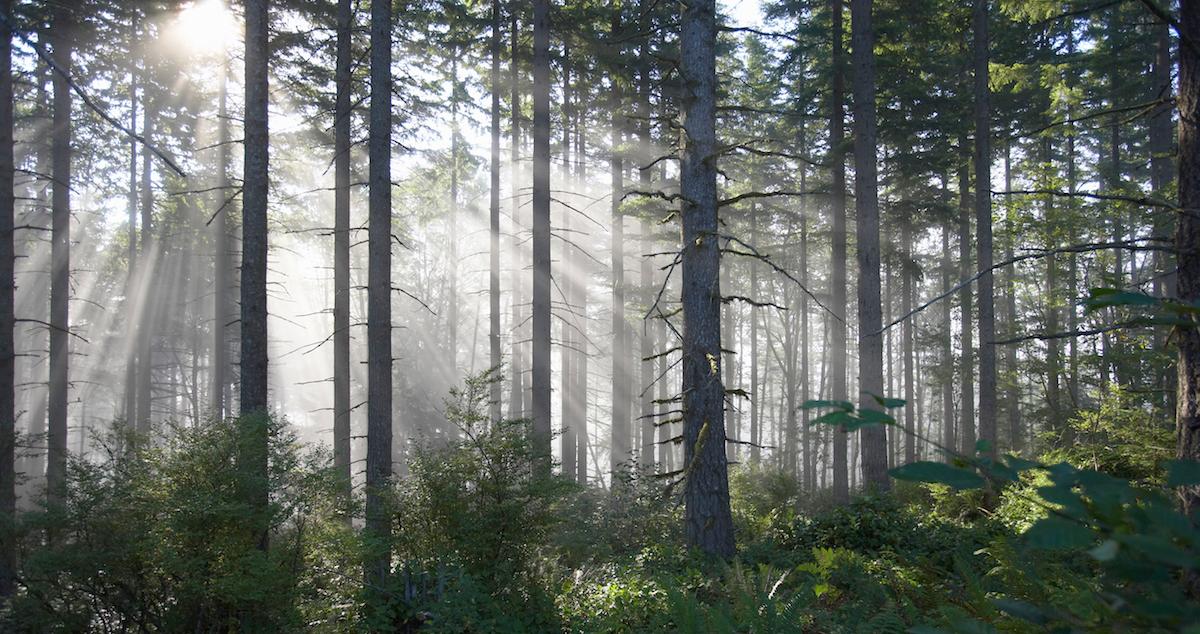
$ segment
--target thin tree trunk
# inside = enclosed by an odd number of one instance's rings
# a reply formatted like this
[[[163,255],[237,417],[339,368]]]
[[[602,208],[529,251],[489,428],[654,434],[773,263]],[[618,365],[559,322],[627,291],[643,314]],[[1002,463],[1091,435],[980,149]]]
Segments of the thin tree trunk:
[[[137,410],[134,428],[142,435],[148,434],[151,428],[153,401],[153,382],[154,360],[153,341],[158,325],[157,316],[161,309],[161,304],[153,299],[162,285],[153,268],[165,260],[155,244],[153,214],[154,206],[153,183],[153,167],[150,152],[142,152],[141,203],[140,249],[144,258],[143,262],[145,289],[138,315],[137,355],[139,360],[136,386]],[[147,77],[147,89],[144,93],[143,107],[144,111],[142,136],[149,141],[153,138],[156,110],[148,90],[150,82]]]
[[[874,33],[872,23],[872,0],[851,0],[852,53],[853,57],[854,133],[857,258],[859,272],[858,287],[859,355],[859,408],[880,409],[874,398],[883,396],[880,284],[880,248],[876,153],[876,135]],[[869,491],[886,491],[890,485],[887,473],[887,447],[885,430],[877,425],[861,429],[860,439],[863,461],[864,484]]]
[[[751,462],[756,465],[761,461],[761,447],[763,436],[760,429],[762,424],[759,415],[759,388],[758,329],[759,317],[757,307],[751,303],[750,309],[750,422]],[[750,265],[750,281],[749,296],[753,298],[758,296],[759,289],[757,260],[751,260]],[[757,244],[759,240],[757,206],[752,199],[750,218],[751,225],[750,236],[752,243]]]
[[[974,359],[972,294],[970,285],[965,285],[960,292],[962,365],[960,369],[960,418],[958,428],[959,450],[966,455],[974,455],[976,437],[974,414]],[[960,208],[959,235],[959,267],[960,279],[968,279],[972,276],[970,223],[972,207],[969,190],[970,172],[967,156],[965,132],[960,138],[961,162],[959,166]]]
[[[338,492],[344,503],[350,500],[352,482],[351,455],[350,330],[350,178],[351,124],[351,78],[353,23],[354,11],[351,0],[339,0],[337,8],[337,43],[335,79],[336,92],[334,135],[335,147],[334,307],[334,424],[333,428],[335,471],[339,479]]]
[[[904,452],[904,464],[913,463],[916,459],[916,422],[914,396],[914,337],[915,319],[908,319],[902,324],[901,335],[902,341],[904,392],[904,429],[905,433]],[[913,260],[911,218],[902,220],[901,247],[904,253],[901,272],[902,282],[901,313],[907,315],[911,312],[914,295],[912,273],[915,264]]]
[[[1046,397],[1049,410],[1049,419],[1056,426],[1062,425],[1058,415],[1061,411],[1060,386],[1062,369],[1060,340],[1051,339],[1046,342],[1047,346],[1047,382]],[[1059,332],[1058,282],[1057,278],[1058,270],[1057,257],[1052,251],[1045,260],[1046,270],[1046,288],[1044,293],[1046,305],[1046,324],[1047,332]],[[1045,222],[1052,226],[1055,214],[1052,196],[1045,196]],[[1043,163],[1048,170],[1052,159],[1050,140],[1043,137],[1042,144]],[[1047,248],[1057,247],[1057,239],[1051,234]]]
[[[577,367],[575,361],[576,349],[584,344],[583,338],[577,336],[575,329],[579,327],[576,309],[576,273],[572,266],[575,256],[572,244],[571,209],[561,204],[563,234],[569,238],[564,242],[562,259],[566,274],[561,276],[561,284],[566,314],[560,320],[561,343],[560,348],[560,387],[561,435],[560,439],[561,473],[565,478],[574,478],[576,471],[577,435],[575,408],[575,388]],[[562,177],[568,183],[566,189],[571,190],[571,90],[569,56],[569,38],[564,37],[562,61],[563,101],[561,110],[562,118]]]
[[[993,243],[991,189],[991,125],[988,63],[989,65],[988,0],[974,0],[973,22],[975,143],[977,270],[982,272],[977,283],[979,301],[978,318],[980,343],[979,352],[979,438],[989,443],[989,455],[996,455],[996,372],[993,274],[991,270],[993,259]]]
[[[954,401],[954,359],[952,329],[952,312],[951,301],[945,300],[942,304],[942,435],[941,445],[949,450],[956,446]],[[941,242],[943,257],[941,268],[941,280],[943,292],[949,292],[951,288],[951,272],[953,267],[950,243],[950,227],[948,221],[941,231]],[[953,454],[946,454],[946,461],[953,460]]]
[[[387,599],[382,590],[387,587],[390,574],[390,542],[392,520],[383,495],[392,475],[392,405],[393,401],[391,319],[391,227],[392,50],[391,23],[392,5],[388,2],[376,2],[371,5],[370,36],[370,103],[368,148],[369,158],[368,299],[368,395],[365,530],[374,547],[364,563],[364,575],[371,599],[370,608],[378,611],[384,609]]]
[[[831,198],[831,309],[834,317],[831,322],[831,396],[833,400],[847,400],[847,334],[846,330],[847,282],[846,266],[847,254],[844,135],[844,119],[843,0],[829,0],[829,9],[831,13],[832,65],[831,109],[829,131],[829,143],[832,167]],[[847,453],[847,438],[845,428],[839,425],[833,433],[832,485],[834,501],[844,505],[849,499]]]
[[[129,173],[127,245],[127,265],[125,314],[131,314],[140,309],[135,301],[130,301],[136,294],[137,280],[137,212],[138,208],[137,185],[137,141],[131,138],[129,142]],[[129,350],[126,362],[125,388],[123,406],[125,423],[132,423],[136,415],[137,350],[133,345],[137,332],[137,319],[129,319],[126,326],[126,333]],[[129,40],[130,108],[129,130],[137,130],[137,56],[135,52],[139,38],[138,28],[140,15],[135,7],[131,13]]]
[[[551,296],[550,173],[550,121],[549,0],[534,0],[533,7],[534,54],[533,59],[533,177],[532,204],[533,233],[532,356],[532,415],[536,474],[549,477],[550,473],[551,450]]]
[[[67,77],[72,71],[72,52],[74,33],[72,10],[68,5],[60,5],[54,12],[49,37],[53,58],[59,69],[53,76],[53,109],[51,149],[52,191],[52,235],[49,353],[48,435],[47,442],[47,490],[49,502],[56,505],[64,500],[66,475],[69,341],[70,252],[72,128],[71,123],[72,98]]]
[[[1009,426],[1011,450],[1018,454],[1024,449],[1024,438],[1020,410],[1020,379],[1017,366],[1017,346],[1010,344],[1005,347],[1007,382],[1006,396],[1007,404],[1007,417]],[[1005,300],[1006,324],[1009,337],[1016,336],[1018,329],[1015,292],[1016,264],[1007,267]],[[1006,260],[1012,260],[1017,233],[1015,214],[1010,203],[1006,211],[1008,236],[1005,256]],[[1005,183],[1005,191],[1012,191],[1012,177],[1010,144],[1006,142],[1004,147]]]
[[[491,138],[491,149],[489,170],[490,184],[489,219],[489,362],[491,370],[498,373],[502,365],[500,314],[501,310],[500,295],[500,63],[501,41],[501,11],[500,0],[492,0],[492,28],[490,48],[491,61],[490,76],[491,108],[490,128]],[[502,387],[500,376],[495,376],[490,385],[490,419],[493,426],[500,421],[502,406]]]
[[[1149,127],[1149,148],[1151,155],[1151,183],[1153,191],[1160,199],[1167,200],[1171,179],[1172,165],[1172,105],[1168,101],[1157,108],[1151,117]],[[1172,99],[1171,44],[1170,26],[1163,21],[1154,26],[1156,45],[1152,72],[1153,82],[1151,98],[1167,100]],[[1174,259],[1166,251],[1156,251],[1154,294],[1159,297],[1174,293],[1175,287]],[[1157,384],[1163,391],[1163,406],[1168,411],[1175,411],[1175,375],[1165,363]],[[1154,235],[1161,236],[1168,235],[1172,228],[1173,214],[1158,209],[1154,225]],[[1159,350],[1164,348],[1171,329],[1165,326],[1156,329],[1154,349]]]
[[[14,145],[12,55],[12,40],[13,0],[0,0],[0,514],[7,528],[0,533],[0,597],[10,597],[15,590],[17,542],[8,528],[16,518],[15,426],[16,418],[15,385],[15,280],[14,276],[15,256],[14,229],[15,200],[14,183]]]
[[[641,376],[641,421],[638,426],[641,431],[640,461],[643,471],[652,474],[655,464],[655,437],[656,433],[653,396],[654,364],[651,358],[656,346],[655,333],[651,323],[643,320],[640,334]],[[650,88],[650,71],[648,66],[643,66],[639,72],[641,113],[644,119],[640,129],[640,145],[637,161],[640,188],[644,191],[650,191],[652,171],[650,151],[653,145],[649,118],[652,114]],[[640,284],[642,292],[642,306],[649,307],[653,301],[655,292],[652,263],[649,253],[655,251],[651,225],[648,213],[642,212],[640,231],[643,252],[640,258]],[[640,54],[644,58],[649,56],[648,44],[644,44]],[[642,9],[648,8],[648,3],[643,0]]]
[[[729,559],[735,552],[725,452],[724,399],[720,363],[721,358],[718,220],[715,154],[717,150],[715,127],[716,99],[715,49],[717,28],[715,0],[686,0],[684,4],[680,38],[683,126],[680,161],[681,193],[684,201],[682,214],[681,299],[683,310],[683,355],[682,406],[684,419],[685,519],[688,545],[705,553]]]
[[[459,102],[459,86],[458,64],[460,51],[456,44],[451,50],[451,90],[450,97],[451,119],[450,182],[450,206],[448,220],[448,255],[447,264],[449,280],[448,286],[446,359],[449,383],[456,386],[459,378],[457,362],[458,346],[459,308],[458,277],[458,240],[460,135],[458,118]],[[444,435],[449,435],[451,430],[443,430]]]
[[[520,244],[521,235],[519,186],[520,180],[520,112],[521,108],[518,53],[519,21],[514,3],[510,3],[511,16],[510,85],[511,124],[510,173],[510,252],[511,322],[510,365],[511,369],[508,417],[512,419],[523,418],[527,413],[523,404],[524,381],[523,349],[521,343],[522,305],[524,300],[521,293],[522,283],[521,279],[522,263]]]
[[[624,189],[623,177],[624,171],[621,147],[623,140],[622,99],[618,73],[614,71],[610,75],[611,154],[610,159],[611,181],[611,240],[612,306],[611,319],[613,336],[612,351],[612,413],[610,449],[610,471],[614,474],[620,472],[631,459],[630,407],[628,370],[627,366],[629,353],[628,330],[625,320],[624,257],[624,219],[620,204]],[[610,37],[614,42],[620,37],[622,4],[616,3],[611,7],[612,17]],[[611,54],[618,55],[620,48],[615,42],[611,47]]]

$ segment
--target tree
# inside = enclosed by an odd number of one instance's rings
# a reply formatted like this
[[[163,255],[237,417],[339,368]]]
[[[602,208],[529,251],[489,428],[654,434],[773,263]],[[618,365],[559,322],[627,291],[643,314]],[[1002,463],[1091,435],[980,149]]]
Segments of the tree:
[[[974,0],[973,23],[975,146],[975,199],[977,246],[977,269],[982,273],[978,279],[979,369],[979,438],[989,443],[989,452],[994,457],[996,450],[996,366],[993,274],[991,270],[993,262],[992,209],[991,202],[991,138],[989,72],[988,0]]]
[[[549,476],[551,455],[551,314],[550,153],[549,141],[550,131],[549,93],[550,89],[549,34],[549,0],[535,0],[533,21],[534,43],[533,70],[533,181],[532,199],[533,227],[532,362],[532,409],[534,449],[538,461],[536,470],[539,475]]]
[[[719,281],[720,260],[716,179],[716,74],[715,69],[716,23],[715,0],[688,0],[684,3],[680,37],[681,110],[684,119],[680,153],[680,182],[682,202],[681,301],[683,310],[682,371],[682,392],[686,533],[689,544],[702,552],[729,559],[735,551],[725,450],[724,393],[721,370],[720,327],[721,295]]]
[[[1178,135],[1178,199],[1180,209],[1200,209],[1200,50],[1200,3],[1195,0],[1182,0],[1180,4],[1179,32],[1180,36],[1177,103],[1179,112]],[[1176,417],[1177,453],[1180,459],[1200,460],[1200,329],[1192,327],[1178,329],[1177,413]],[[1175,251],[1178,263],[1176,292],[1179,301],[1190,303],[1200,300],[1200,218],[1190,212],[1177,215],[1175,235]],[[1180,497],[1184,513],[1190,516],[1200,505],[1200,485],[1182,488]],[[1200,585],[1194,578],[1189,580],[1193,590]]]
[[[492,0],[491,8],[492,16],[490,51],[491,62],[490,73],[491,110],[490,121],[491,149],[489,171],[490,186],[489,207],[489,353],[490,368],[498,372],[502,365],[500,322],[500,127],[500,93],[501,11],[500,0]],[[501,413],[502,386],[498,377],[490,384],[490,419],[493,425],[500,421]]]
[[[15,255],[14,232],[15,194],[14,188],[13,83],[12,72],[13,0],[0,0],[0,521],[4,521],[4,529],[0,536],[0,598],[11,596],[15,590],[16,556],[16,542],[9,529],[16,519],[15,426],[16,421],[14,328],[15,324]]]
[[[350,500],[352,475],[351,468],[350,334],[350,164],[351,138],[351,78],[353,23],[354,13],[351,0],[338,0],[337,9],[336,69],[335,73],[336,95],[334,130],[335,207],[334,212],[334,334],[334,384],[333,425],[335,469],[342,481],[339,490],[346,501]]]
[[[613,69],[609,74],[609,107],[611,138],[610,171],[611,185],[611,249],[612,291],[611,319],[612,329],[612,415],[610,433],[610,471],[615,475],[632,459],[630,379],[628,357],[632,347],[629,343],[629,330],[626,320],[625,290],[624,215],[621,204],[624,193],[624,166],[621,146],[624,142],[625,124],[622,108],[622,76],[624,69],[621,63],[622,41],[621,20],[622,3],[618,2],[611,7],[610,42],[609,52]]]
[[[65,488],[68,423],[67,416],[68,398],[70,262],[70,251],[72,135],[71,116],[72,99],[69,76],[72,71],[73,42],[75,25],[72,8],[65,4],[55,7],[49,37],[52,59],[57,68],[53,76],[53,110],[51,147],[52,193],[52,222],[50,319],[48,422],[47,453],[47,484],[48,500],[53,504],[60,503],[65,495]]]
[[[392,405],[391,276],[391,227],[392,51],[391,22],[392,8],[390,2],[375,2],[371,4],[370,37],[369,192],[368,275],[368,390],[365,530],[373,548],[364,564],[364,575],[373,610],[381,610],[387,602],[383,591],[390,577],[390,551],[391,520],[383,495],[392,475]]]
[[[846,400],[848,396],[846,376],[847,343],[846,306],[847,280],[846,271],[847,247],[844,136],[844,103],[843,0],[829,0],[831,23],[831,43],[832,84],[830,96],[829,150],[832,165],[831,186],[831,275],[830,280],[832,317],[830,321],[831,393],[834,400]],[[844,426],[838,426],[833,433],[833,494],[836,501],[846,503],[849,499],[846,432]]]

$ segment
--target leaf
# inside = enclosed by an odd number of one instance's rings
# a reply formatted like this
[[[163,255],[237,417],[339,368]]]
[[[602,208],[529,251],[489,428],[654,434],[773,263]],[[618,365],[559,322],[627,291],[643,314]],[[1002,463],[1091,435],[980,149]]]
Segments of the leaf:
[[[883,397],[872,395],[872,398],[882,407],[886,409],[893,409],[903,407],[907,402],[903,399]]]
[[[819,409],[832,407],[840,409],[847,412],[853,412],[854,406],[850,401],[834,400],[807,400],[801,406],[802,409]]]
[[[1167,485],[1170,487],[1191,486],[1200,484],[1200,461],[1190,460],[1172,460],[1167,462]]]
[[[860,410],[858,414],[858,418],[860,422],[859,427],[875,424],[892,425],[896,423],[895,419],[883,412],[867,409],[865,410]]]
[[[1094,288],[1089,290],[1089,297],[1082,302],[1087,310],[1092,311],[1107,307],[1122,306],[1153,306],[1162,303],[1160,299],[1143,293],[1133,292],[1110,288]]]
[[[998,608],[1010,616],[1017,618],[1036,624],[1044,624],[1048,619],[1041,609],[1029,603],[1014,599],[1002,598],[992,599],[993,604]]]
[[[1040,463],[1028,460],[1015,455],[1009,455],[1004,458],[1007,465],[1011,468],[1019,472],[1022,471],[1030,470],[1043,467]]]
[[[973,471],[939,462],[921,461],[895,468],[888,472],[892,477],[901,480],[931,483],[944,484],[956,489],[969,489],[981,487],[984,483],[984,479]]]
[[[1028,529],[1024,535],[1027,544],[1034,548],[1049,550],[1066,550],[1082,548],[1091,544],[1095,536],[1092,530],[1085,525],[1055,516],[1051,516],[1040,520]]]
[[[845,411],[838,411],[830,412],[822,415],[812,420],[809,425],[825,424],[830,425],[846,425],[851,424],[857,420],[853,415]]]
[[[975,444],[975,450],[976,454],[986,454],[990,452],[992,446],[991,442],[986,439],[979,439]]]

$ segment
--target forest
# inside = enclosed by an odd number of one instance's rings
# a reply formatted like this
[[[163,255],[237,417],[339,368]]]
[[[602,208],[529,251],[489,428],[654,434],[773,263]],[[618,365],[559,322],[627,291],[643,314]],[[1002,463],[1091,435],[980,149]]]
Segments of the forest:
[[[12,632],[1200,632],[1200,0],[0,0],[0,630]]]

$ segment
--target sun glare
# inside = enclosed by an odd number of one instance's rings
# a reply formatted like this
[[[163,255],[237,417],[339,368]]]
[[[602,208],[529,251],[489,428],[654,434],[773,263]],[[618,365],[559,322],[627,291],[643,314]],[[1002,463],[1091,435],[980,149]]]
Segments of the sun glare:
[[[236,23],[222,0],[198,0],[190,3],[182,9],[172,27],[173,39],[192,53],[204,55],[215,54],[225,50],[235,37]]]

